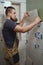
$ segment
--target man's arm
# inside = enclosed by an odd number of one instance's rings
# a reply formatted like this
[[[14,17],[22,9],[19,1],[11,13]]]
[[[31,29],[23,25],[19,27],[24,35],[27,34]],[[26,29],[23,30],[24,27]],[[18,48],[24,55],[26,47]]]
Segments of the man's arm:
[[[25,27],[21,27],[20,25],[17,25],[14,30],[14,31],[24,33],[30,30],[37,24],[42,20],[38,17],[37,17],[34,22],[29,25]]]
[[[29,15],[29,13],[27,12],[25,13],[24,14],[24,15],[22,19],[19,23],[19,24],[21,27],[24,23],[26,19]]]

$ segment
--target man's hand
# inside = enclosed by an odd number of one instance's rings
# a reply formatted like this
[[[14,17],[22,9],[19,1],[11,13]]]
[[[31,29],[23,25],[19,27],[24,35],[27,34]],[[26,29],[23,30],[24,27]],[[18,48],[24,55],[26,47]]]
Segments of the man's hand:
[[[24,17],[22,18],[26,18],[25,19],[29,16],[31,15],[27,12],[25,14],[24,12]]]
[[[19,24],[21,27],[23,25],[27,17],[30,16],[28,12],[24,13],[24,15],[22,19]]]
[[[40,23],[41,20],[39,16],[35,19],[36,24]]]

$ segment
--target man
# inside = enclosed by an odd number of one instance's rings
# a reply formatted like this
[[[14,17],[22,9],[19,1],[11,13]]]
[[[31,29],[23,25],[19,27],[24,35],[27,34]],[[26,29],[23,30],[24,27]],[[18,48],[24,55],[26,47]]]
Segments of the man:
[[[36,18],[34,22],[29,25],[25,27],[22,27],[22,26],[25,21],[25,20],[29,15],[29,13],[27,11],[24,15],[23,18],[19,23],[19,24],[16,23],[17,19],[16,15],[16,11],[15,8],[14,8],[10,6],[11,7],[7,7],[5,12],[6,16],[6,20],[4,24],[3,30],[2,31],[5,43],[4,46],[4,50],[3,48],[4,52],[4,56],[7,63],[7,65],[19,65],[19,59],[18,46],[18,42],[16,33],[19,32],[24,33],[30,30],[37,24],[42,20],[38,17]]]

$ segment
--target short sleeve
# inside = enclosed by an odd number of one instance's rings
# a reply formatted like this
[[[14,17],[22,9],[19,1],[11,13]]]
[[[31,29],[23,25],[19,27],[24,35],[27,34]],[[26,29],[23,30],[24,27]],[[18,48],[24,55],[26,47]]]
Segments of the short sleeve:
[[[16,27],[17,23],[13,21],[9,21],[7,25],[8,28],[10,29],[14,29]]]

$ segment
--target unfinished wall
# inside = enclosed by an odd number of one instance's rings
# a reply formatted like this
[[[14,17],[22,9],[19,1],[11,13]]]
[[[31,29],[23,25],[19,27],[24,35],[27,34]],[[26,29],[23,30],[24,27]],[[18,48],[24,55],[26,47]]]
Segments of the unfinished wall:
[[[31,11],[32,10],[37,9],[37,12],[40,17],[41,17],[42,21],[40,24],[40,26],[37,26],[32,29],[32,30],[27,33],[28,38],[26,39],[28,39],[27,44],[27,51],[26,49],[27,53],[27,57],[28,61],[29,61],[29,57],[30,58],[30,62],[29,62],[27,62],[27,65],[30,64],[28,65],[43,65],[43,60],[42,62],[43,58],[43,29],[42,31],[43,27],[43,0],[27,0],[27,11]],[[29,24],[29,19],[28,22]],[[33,15],[34,17],[34,14]],[[31,18],[31,20],[32,20],[32,19]],[[36,37],[36,35],[37,35],[37,36]],[[32,61],[32,64],[31,63]]]
[[[26,3],[26,5],[27,11],[32,10],[37,8],[40,16],[42,19],[43,21],[43,0],[26,0],[27,5]]]

